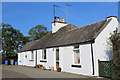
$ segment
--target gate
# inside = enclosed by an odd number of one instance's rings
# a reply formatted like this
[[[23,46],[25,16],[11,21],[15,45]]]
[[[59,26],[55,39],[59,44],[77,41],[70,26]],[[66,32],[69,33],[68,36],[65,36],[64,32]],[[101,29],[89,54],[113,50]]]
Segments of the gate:
[[[106,77],[111,78],[112,76],[112,72],[111,69],[112,71],[111,67],[112,69],[111,62],[112,61],[98,61],[99,63],[99,76],[102,77]]]
[[[113,80],[120,80],[120,67],[118,67],[112,62],[114,61],[98,61],[99,63],[99,76],[102,77],[107,77],[112,79]]]

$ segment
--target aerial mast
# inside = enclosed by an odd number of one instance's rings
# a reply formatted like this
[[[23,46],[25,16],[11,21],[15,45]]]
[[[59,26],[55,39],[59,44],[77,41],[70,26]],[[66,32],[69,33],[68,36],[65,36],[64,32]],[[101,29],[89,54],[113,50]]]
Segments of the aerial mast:
[[[73,6],[69,4],[65,4],[66,12],[66,21],[67,23],[68,15],[68,6]]]
[[[53,10],[54,22],[56,18],[55,9],[57,7],[61,7],[57,5],[53,5]]]

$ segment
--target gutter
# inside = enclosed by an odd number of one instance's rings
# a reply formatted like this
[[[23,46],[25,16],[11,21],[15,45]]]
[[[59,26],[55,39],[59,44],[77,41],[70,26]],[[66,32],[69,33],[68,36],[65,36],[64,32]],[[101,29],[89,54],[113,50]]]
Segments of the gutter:
[[[91,51],[92,63],[93,72],[92,75],[96,74],[95,73],[94,66],[94,61],[93,50],[93,46],[91,42]]]

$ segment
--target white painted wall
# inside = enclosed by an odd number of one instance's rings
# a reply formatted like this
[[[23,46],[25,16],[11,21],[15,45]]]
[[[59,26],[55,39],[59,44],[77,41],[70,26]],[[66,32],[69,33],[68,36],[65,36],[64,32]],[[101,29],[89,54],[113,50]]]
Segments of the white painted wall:
[[[111,36],[110,33],[113,33],[114,29],[115,31],[117,27],[118,29],[118,20],[116,18],[112,17],[111,19],[113,19],[111,21],[105,28],[98,36],[95,40],[95,44],[92,46],[94,46],[93,50],[94,48],[95,62],[95,75],[98,76],[99,76],[99,73],[98,68],[99,70],[98,63],[98,59],[102,61],[108,61],[112,59],[112,53],[110,47],[109,43],[108,45],[109,39],[107,39]]]
[[[59,57],[59,64],[62,69],[62,71],[68,72],[72,73],[81,74],[91,75],[92,73],[92,67],[91,63],[92,61],[91,57],[90,44],[85,44],[87,45],[80,45],[80,59],[82,68],[71,67],[72,64],[74,64],[73,60],[74,61],[73,57],[74,58],[73,50],[73,46],[63,47],[59,47],[59,54],[60,52]],[[50,68],[48,67],[54,67],[54,70],[56,70],[56,48],[50,48],[46,49],[47,54],[47,58],[46,61],[48,62],[40,62],[41,59],[42,61],[42,49],[38,50],[37,51],[37,64],[41,64],[42,65],[48,69]],[[27,52],[18,53],[19,59],[18,57],[18,61],[21,60],[25,62],[18,65],[23,65],[25,64],[27,66],[35,66],[35,61],[29,61],[30,59],[30,55],[31,51],[27,51]],[[27,58],[23,58],[25,57],[26,54],[27,56]],[[34,58],[35,56],[35,50],[34,52]],[[22,54],[22,58],[21,56]]]
[[[18,53],[18,65],[22,65],[34,67],[35,66],[36,56],[36,50],[34,50],[34,60],[33,61],[29,61],[31,60],[31,51],[29,51]],[[27,55],[27,58],[24,57]]]
[[[41,56],[42,56],[41,53],[42,55],[42,50],[38,49],[40,50],[37,50],[37,64],[40,64]]]
[[[20,52],[22,53],[18,53],[18,65],[24,65],[24,52]]]
[[[64,47],[60,48],[60,50],[61,51],[61,48],[63,52],[61,52],[60,51],[61,54],[60,53],[61,57],[61,62],[60,60],[61,64],[60,62],[62,69],[62,71],[73,73],[80,74],[88,75],[92,75],[92,65],[91,50],[91,45],[90,44],[86,44],[84,45],[80,45],[79,49],[80,51],[80,62],[81,68],[73,67],[70,66],[73,64],[74,64],[74,57],[73,46]]]
[[[56,23],[52,23],[52,33],[54,33],[60,29],[60,28],[65,26],[68,25],[64,23],[60,23],[54,22]]]
[[[43,60],[42,57],[42,49],[38,50],[38,52],[37,56],[38,56],[37,60],[37,64],[40,64],[44,66],[45,67],[47,68],[45,69],[49,69],[50,67],[54,67],[55,62],[54,64],[55,60],[54,62],[54,52],[53,48],[49,48],[47,49],[46,50],[46,60],[44,61],[48,61],[46,62],[40,62],[40,60]]]

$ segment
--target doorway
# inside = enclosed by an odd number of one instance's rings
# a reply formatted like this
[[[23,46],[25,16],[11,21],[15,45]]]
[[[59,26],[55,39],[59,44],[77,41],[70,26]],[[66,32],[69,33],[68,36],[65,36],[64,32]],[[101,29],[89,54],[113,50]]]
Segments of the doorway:
[[[59,49],[56,49],[56,67],[59,67]]]

